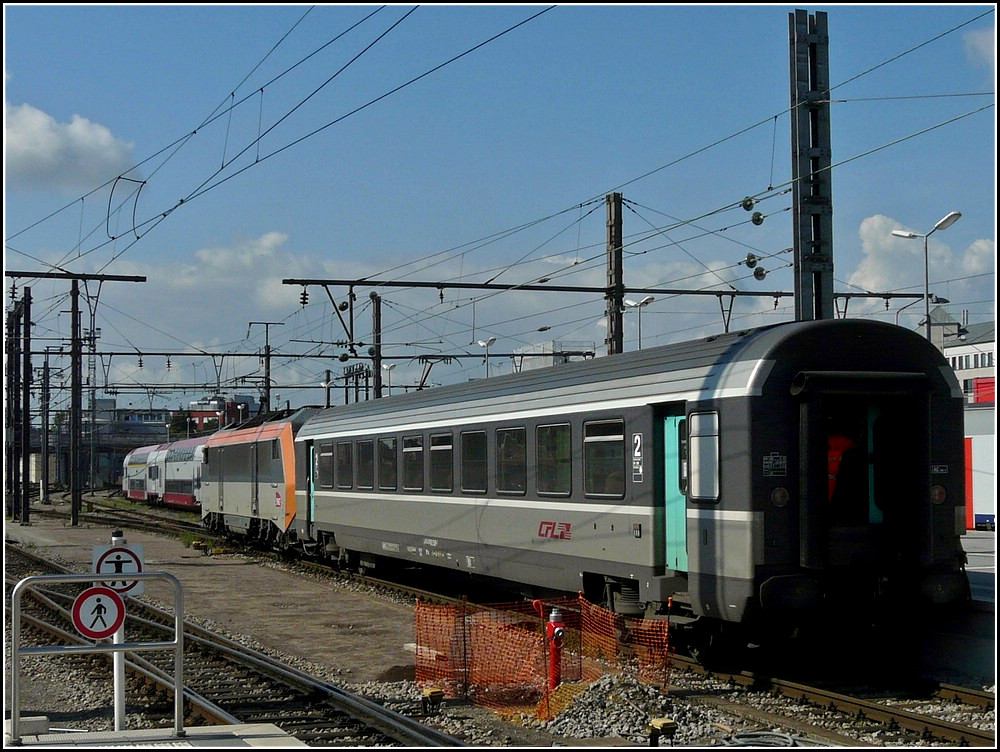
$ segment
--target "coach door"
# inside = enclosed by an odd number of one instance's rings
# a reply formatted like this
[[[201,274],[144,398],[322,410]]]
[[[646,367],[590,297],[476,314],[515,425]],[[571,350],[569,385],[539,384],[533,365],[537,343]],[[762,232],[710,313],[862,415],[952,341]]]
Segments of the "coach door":
[[[250,501],[251,505],[250,515],[255,518],[259,517],[259,484],[261,480],[260,475],[258,462],[259,454],[259,443],[255,442],[251,444],[250,468],[252,473],[250,486],[251,490],[251,497]]]
[[[806,398],[801,407],[803,495],[800,501],[800,563],[806,567],[841,566],[862,569],[886,561],[917,545],[920,537],[920,503],[927,497],[926,480],[930,468],[926,396],[916,391],[922,381],[907,389],[908,383],[892,392],[882,391],[883,384],[863,381],[827,383],[817,376],[817,387],[812,389],[807,379],[801,385]]]
[[[314,532],[312,528],[315,518],[315,490],[316,462],[315,446],[312,441],[306,442],[306,462],[307,468],[304,489],[306,494],[305,503],[306,518],[305,523],[305,532],[307,536],[312,537]]]
[[[687,422],[684,416],[665,416],[663,424],[663,448],[665,527],[665,563],[668,569],[679,571],[688,571],[688,559],[686,541],[687,442]]]
[[[225,462],[225,447],[220,446],[215,449],[209,451],[214,451],[216,455],[215,472],[215,478],[217,486],[218,506],[218,511],[221,513],[224,509],[224,473],[223,466]]]

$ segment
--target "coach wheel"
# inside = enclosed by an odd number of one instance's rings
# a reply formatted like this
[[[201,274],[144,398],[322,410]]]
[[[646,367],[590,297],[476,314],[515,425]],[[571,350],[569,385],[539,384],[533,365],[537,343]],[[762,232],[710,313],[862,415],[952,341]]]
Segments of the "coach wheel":
[[[721,624],[710,625],[704,625],[703,630],[693,637],[689,647],[691,655],[699,664],[707,668],[723,670],[733,665],[734,661],[738,661],[740,650],[742,646],[736,636],[727,632]]]
[[[348,571],[353,571],[360,575],[365,575],[367,568],[359,553],[352,551],[348,551],[344,557],[345,567]]]

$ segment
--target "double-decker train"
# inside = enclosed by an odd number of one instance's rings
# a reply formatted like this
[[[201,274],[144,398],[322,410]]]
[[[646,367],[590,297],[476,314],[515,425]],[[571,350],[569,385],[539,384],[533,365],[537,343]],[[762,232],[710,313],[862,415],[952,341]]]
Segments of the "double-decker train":
[[[142,447],[129,452],[124,458],[123,467],[122,491],[126,498],[151,504],[188,509],[200,509],[200,482],[202,470],[202,448],[205,438],[191,438],[175,442]]]
[[[921,336],[889,323],[848,319],[787,323],[343,406],[287,412],[253,427],[219,433],[205,441],[201,510],[207,526],[364,569],[402,563],[487,577],[534,591],[578,592],[623,614],[668,617],[679,625],[772,630],[832,614],[869,613],[880,604],[957,604],[969,598],[961,537],[966,529],[962,390],[942,354]]]

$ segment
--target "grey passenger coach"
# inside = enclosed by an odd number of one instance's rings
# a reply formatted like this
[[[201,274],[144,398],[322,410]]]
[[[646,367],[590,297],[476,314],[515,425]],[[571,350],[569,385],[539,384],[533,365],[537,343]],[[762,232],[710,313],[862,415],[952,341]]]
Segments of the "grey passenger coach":
[[[481,575],[540,591],[578,591],[620,613],[753,626],[818,616],[835,604],[860,610],[899,600],[946,605],[968,598],[961,539],[965,515],[962,391],[945,359],[925,338],[892,324],[856,319],[788,323],[320,410],[295,435],[296,470],[294,534],[299,541],[346,564],[365,568],[403,561]]]

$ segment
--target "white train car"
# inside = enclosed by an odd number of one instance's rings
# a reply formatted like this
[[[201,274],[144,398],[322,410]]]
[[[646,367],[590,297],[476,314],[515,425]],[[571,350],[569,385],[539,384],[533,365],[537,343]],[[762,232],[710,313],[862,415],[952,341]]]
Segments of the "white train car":
[[[126,498],[134,501],[151,502],[155,500],[156,486],[156,477],[159,471],[155,464],[151,464],[151,457],[155,457],[161,449],[165,450],[168,444],[156,444],[135,449],[128,453],[123,461],[122,491]]]
[[[163,490],[160,499],[164,506],[187,509],[198,510],[201,506],[201,486],[203,455],[206,437],[199,437],[175,442],[168,447],[162,459]]]

